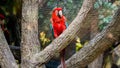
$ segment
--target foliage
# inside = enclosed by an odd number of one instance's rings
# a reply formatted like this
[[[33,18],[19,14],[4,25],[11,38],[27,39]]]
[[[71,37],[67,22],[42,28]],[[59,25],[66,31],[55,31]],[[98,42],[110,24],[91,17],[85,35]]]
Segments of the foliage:
[[[94,8],[100,10],[98,11],[99,15],[99,21],[100,19],[99,23],[99,27],[101,31],[102,30],[108,25],[106,24],[109,24],[113,17],[114,10],[115,11],[118,7],[116,5],[109,2],[105,2],[101,0],[99,0],[94,4]]]
[[[0,5],[0,6],[4,11],[6,15],[12,15],[10,14],[15,15],[18,13],[22,13],[20,12],[21,8],[21,0],[4,0],[0,1]],[[3,1],[3,4],[1,4],[2,3]]]
[[[20,46],[20,42],[21,38],[20,40],[21,33],[20,35],[21,29],[20,31],[21,27],[20,28],[21,25],[20,20],[21,22],[20,18],[21,20],[21,13],[22,1],[20,0],[0,0],[0,7],[4,13],[5,17],[5,22],[4,23],[6,24],[4,24],[7,29],[8,29],[9,33],[9,37],[6,38],[9,38],[10,43],[8,44],[11,45],[14,40],[16,46]]]
[[[80,38],[77,38],[76,41],[76,51],[79,51],[83,46],[81,43]]]
[[[46,44],[50,43],[50,39],[46,38],[46,36],[45,32],[42,32],[38,35],[40,35],[40,39],[42,47],[45,47],[46,45]]]

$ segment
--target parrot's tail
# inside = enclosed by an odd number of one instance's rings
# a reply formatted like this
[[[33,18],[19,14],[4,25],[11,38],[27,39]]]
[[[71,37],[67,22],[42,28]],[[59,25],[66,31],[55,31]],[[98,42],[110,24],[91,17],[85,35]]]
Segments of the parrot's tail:
[[[60,54],[61,62],[61,64],[62,68],[66,68],[65,61],[65,57],[64,59],[65,53],[65,49],[63,49]]]

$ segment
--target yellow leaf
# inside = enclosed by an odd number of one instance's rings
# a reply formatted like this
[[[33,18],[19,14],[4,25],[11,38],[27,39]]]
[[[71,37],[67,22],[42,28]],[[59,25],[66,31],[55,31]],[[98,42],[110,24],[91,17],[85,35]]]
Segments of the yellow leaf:
[[[80,43],[80,37],[79,39],[78,37],[76,41]]]
[[[80,48],[82,48],[82,44],[78,43],[76,43],[76,46]]]

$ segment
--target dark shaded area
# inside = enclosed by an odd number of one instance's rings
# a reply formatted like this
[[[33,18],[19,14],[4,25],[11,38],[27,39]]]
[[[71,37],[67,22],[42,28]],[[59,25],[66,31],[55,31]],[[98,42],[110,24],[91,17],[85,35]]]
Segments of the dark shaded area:
[[[7,28],[7,31],[3,31],[6,39],[8,43],[8,44],[10,47],[14,55],[16,60],[18,60],[18,63],[20,63],[21,55],[20,56],[20,51],[19,47],[20,49],[21,37],[21,2],[22,4],[21,0],[13,1],[15,0],[0,0],[0,13],[4,15],[5,17],[5,19],[3,20],[5,20],[3,25],[2,25],[6,30]],[[17,4],[18,3],[20,4]]]
[[[118,66],[117,65],[113,63],[111,68],[118,68]]]
[[[7,4],[9,0],[0,0],[0,5],[3,6]]]

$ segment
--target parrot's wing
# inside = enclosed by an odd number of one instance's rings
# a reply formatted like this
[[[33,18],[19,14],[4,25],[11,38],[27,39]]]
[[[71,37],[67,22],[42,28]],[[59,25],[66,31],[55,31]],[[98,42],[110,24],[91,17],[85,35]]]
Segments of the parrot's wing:
[[[51,23],[50,26],[50,30],[54,29],[53,28]]]
[[[66,22],[65,21],[66,29],[68,27],[68,23]]]
[[[50,29],[52,33],[53,38],[54,37],[54,33],[52,24],[50,24]]]

